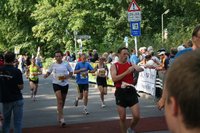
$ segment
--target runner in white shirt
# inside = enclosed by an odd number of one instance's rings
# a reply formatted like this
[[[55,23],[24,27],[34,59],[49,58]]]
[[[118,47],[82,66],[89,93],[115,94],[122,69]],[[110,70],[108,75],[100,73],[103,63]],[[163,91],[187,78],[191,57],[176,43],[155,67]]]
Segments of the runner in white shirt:
[[[51,65],[47,72],[44,76],[44,78],[47,78],[52,72],[52,79],[53,87],[57,100],[57,104],[58,120],[61,127],[65,127],[66,124],[65,123],[63,109],[65,104],[65,100],[67,95],[69,86],[68,83],[68,79],[72,76],[73,72],[73,70],[70,65],[69,63],[65,62],[62,61],[63,55],[62,51],[56,51],[55,54],[55,58],[56,62]]]

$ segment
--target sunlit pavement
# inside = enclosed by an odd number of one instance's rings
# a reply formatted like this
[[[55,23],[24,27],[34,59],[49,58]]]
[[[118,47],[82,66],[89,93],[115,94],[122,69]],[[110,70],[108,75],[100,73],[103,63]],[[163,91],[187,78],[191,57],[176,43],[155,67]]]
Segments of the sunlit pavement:
[[[75,97],[77,94],[76,84],[74,79],[70,79],[69,89],[68,93],[64,111],[66,123],[67,125],[71,124],[75,124],[95,122],[101,121],[118,120],[118,116],[116,111],[116,107],[114,97],[114,87],[108,87],[108,93],[105,97],[106,108],[101,108],[99,93],[98,89],[96,88],[94,84],[90,84],[89,95],[88,109],[90,114],[86,116],[82,113],[83,109],[83,102],[79,100],[79,106],[75,108],[74,103]],[[48,126],[53,126],[57,125],[56,104],[56,99],[53,90],[51,82],[51,77],[44,79],[41,74],[39,81],[39,86],[38,90],[37,99],[35,102],[30,98],[30,89],[28,84],[28,80],[24,78],[24,82],[25,86],[23,92],[24,100],[25,102],[24,107],[23,128],[37,127]],[[159,111],[156,107],[154,98],[150,96],[145,95],[140,98],[140,106],[141,118],[155,117],[159,117],[164,115],[164,111]],[[129,109],[127,109],[128,116],[127,114],[128,120],[131,115]],[[169,131],[156,131],[162,133],[166,133]],[[147,133],[153,133],[152,131]]]

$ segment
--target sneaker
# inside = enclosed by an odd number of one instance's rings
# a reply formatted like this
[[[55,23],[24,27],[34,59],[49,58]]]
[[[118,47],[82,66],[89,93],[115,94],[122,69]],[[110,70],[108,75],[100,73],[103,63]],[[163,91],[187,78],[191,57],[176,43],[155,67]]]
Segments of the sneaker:
[[[37,101],[36,97],[34,95],[33,98],[32,98],[34,102]]]
[[[30,93],[30,97],[32,100],[33,96],[33,91],[31,89]]]
[[[133,129],[129,128],[127,129],[127,133],[135,133]]]
[[[101,105],[102,109],[103,108],[107,106],[104,104]]]
[[[84,114],[87,115],[90,113],[88,111],[86,107],[83,111]]]
[[[77,107],[78,105],[78,99],[75,99],[74,105]]]
[[[60,125],[60,127],[64,128],[66,125],[64,118],[60,119],[59,123]]]

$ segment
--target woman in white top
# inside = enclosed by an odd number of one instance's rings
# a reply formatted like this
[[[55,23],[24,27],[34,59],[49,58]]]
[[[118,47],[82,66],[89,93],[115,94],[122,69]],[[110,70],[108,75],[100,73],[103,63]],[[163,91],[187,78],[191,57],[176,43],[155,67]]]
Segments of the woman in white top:
[[[72,76],[73,72],[73,71],[69,63],[65,62],[62,61],[63,55],[64,54],[60,51],[56,51],[55,54],[55,58],[56,62],[51,65],[47,72],[44,76],[44,78],[46,78],[52,73],[53,78],[52,79],[53,87],[57,100],[57,104],[58,120],[61,127],[65,127],[66,123],[65,125],[63,110],[65,104],[65,100],[67,95],[69,86],[68,83],[68,79]]]

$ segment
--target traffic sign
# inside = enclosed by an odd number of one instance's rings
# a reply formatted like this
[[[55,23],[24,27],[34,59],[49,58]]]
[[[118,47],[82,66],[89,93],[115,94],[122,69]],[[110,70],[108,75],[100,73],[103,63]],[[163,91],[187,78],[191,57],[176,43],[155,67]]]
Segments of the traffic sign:
[[[20,52],[21,47],[19,46],[15,46],[14,48],[14,52],[15,54],[19,54]]]
[[[141,36],[141,32],[140,21],[136,22],[130,22],[131,31],[131,35],[134,36]]]
[[[92,37],[89,35],[77,35],[76,38],[79,39],[90,39]]]
[[[124,42],[127,43],[128,43],[128,37],[126,35],[124,38]]]
[[[141,11],[136,11],[132,12],[128,12],[128,21],[131,22],[141,21]]]
[[[135,0],[132,0],[131,4],[129,5],[128,12],[140,11],[140,8],[137,4]]]

